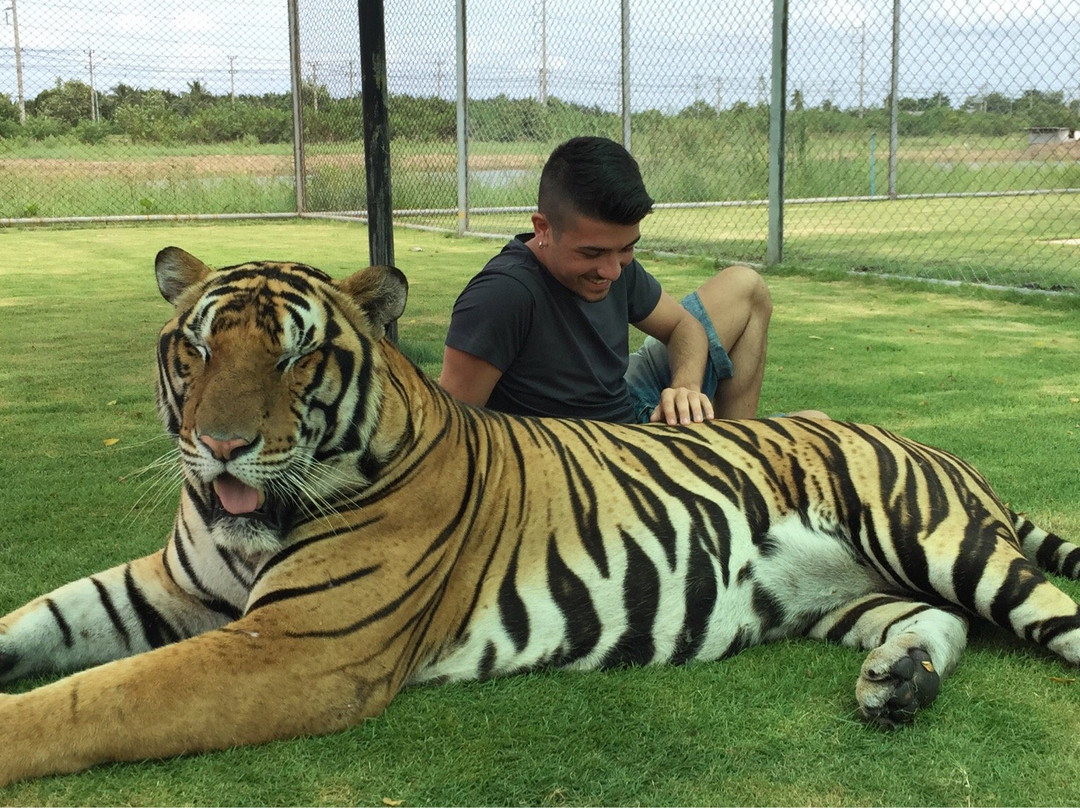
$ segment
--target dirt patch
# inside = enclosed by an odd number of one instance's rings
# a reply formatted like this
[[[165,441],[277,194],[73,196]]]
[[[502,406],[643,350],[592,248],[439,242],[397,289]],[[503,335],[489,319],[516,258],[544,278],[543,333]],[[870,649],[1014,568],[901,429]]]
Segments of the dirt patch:
[[[234,175],[277,177],[293,175],[293,158],[291,154],[281,155],[217,155],[173,156],[150,159],[83,160],[56,158],[0,158],[0,175],[30,180],[58,180],[115,177],[136,181],[142,181],[165,177],[216,177]],[[470,168],[474,170],[505,169],[529,169],[542,167],[544,157],[531,155],[482,155],[469,158]],[[453,171],[456,165],[456,154],[431,155],[407,155],[394,161],[394,166],[406,170]],[[306,154],[308,170],[332,166],[340,169],[363,171],[365,154],[353,152],[338,154]]]
[[[292,173],[292,156],[264,155],[206,155],[202,156],[176,156],[154,159],[112,160],[79,160],[54,158],[0,159],[0,172],[4,175],[43,180],[82,179],[120,176],[129,179],[138,180],[177,175],[192,177],[220,176],[240,173],[260,176],[275,176]]]

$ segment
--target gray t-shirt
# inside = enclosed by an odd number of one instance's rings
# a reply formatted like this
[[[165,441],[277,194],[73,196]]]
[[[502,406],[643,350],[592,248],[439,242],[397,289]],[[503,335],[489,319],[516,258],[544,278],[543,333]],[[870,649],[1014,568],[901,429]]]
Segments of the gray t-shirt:
[[[503,371],[487,404],[489,408],[513,414],[583,418],[615,422],[636,422],[635,411],[624,380],[629,354],[628,324],[641,321],[653,311],[661,295],[661,286],[635,259],[625,268],[602,301],[586,302],[565,288],[539,263],[524,242],[533,234],[518,235],[471,280],[456,301],[445,345],[483,359]]]

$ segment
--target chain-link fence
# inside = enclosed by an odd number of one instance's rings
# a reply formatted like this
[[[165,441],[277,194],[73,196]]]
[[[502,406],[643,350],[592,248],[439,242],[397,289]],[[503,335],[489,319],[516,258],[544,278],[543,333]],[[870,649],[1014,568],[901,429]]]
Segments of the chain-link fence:
[[[215,4],[199,1],[150,4],[133,0],[0,0],[6,11],[0,42],[0,216],[7,218],[71,218],[171,214],[219,214],[294,211],[289,41],[284,5],[269,14],[260,0]]]
[[[790,4],[786,104],[784,260],[797,264],[1071,290],[1080,253],[1080,53],[1073,43],[1080,24],[1080,0],[973,3],[796,0]],[[761,263],[766,255],[773,19],[770,2],[530,0],[510,16],[496,0],[471,0],[461,21],[454,1],[396,0],[385,8],[394,215],[397,225],[504,234],[528,229],[540,167],[553,145],[577,134],[600,134],[629,142],[658,206],[643,226],[645,247]],[[0,220],[192,214],[296,214],[298,183],[306,212],[363,214],[365,199],[356,1],[299,0],[294,43],[287,3],[120,0],[0,0],[7,12],[0,33]],[[302,119],[302,142],[293,142],[296,115]]]

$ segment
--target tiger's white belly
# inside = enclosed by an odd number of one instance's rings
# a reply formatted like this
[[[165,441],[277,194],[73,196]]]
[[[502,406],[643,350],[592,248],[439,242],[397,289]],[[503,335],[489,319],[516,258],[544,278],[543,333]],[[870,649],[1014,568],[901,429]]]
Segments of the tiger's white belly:
[[[810,621],[855,598],[881,589],[881,578],[856,562],[849,546],[827,533],[809,529],[794,517],[771,526],[769,549],[763,550],[732,527],[728,584],[723,584],[719,559],[710,557],[717,595],[704,621],[704,634],[690,659],[714,660],[753,644],[779,639],[806,630]],[[619,663],[610,658],[633,621],[627,595],[628,554],[621,539],[606,542],[610,573],[604,578],[586,553],[566,562],[585,586],[601,630],[590,651],[568,662],[563,661],[572,643],[574,614],[557,604],[546,568],[531,571],[531,578],[519,569],[515,586],[529,626],[527,642],[515,641],[499,600],[499,583],[489,585],[468,626],[466,637],[418,668],[411,682],[470,680],[549,666],[588,669]],[[651,623],[651,653],[635,662],[649,664],[670,662],[687,639],[688,612],[696,605],[687,595],[689,541],[680,535],[673,569],[660,544],[647,538],[636,541],[659,585],[654,617]],[[765,620],[760,605],[763,592],[782,607],[782,619]],[[635,575],[643,574],[639,555]]]

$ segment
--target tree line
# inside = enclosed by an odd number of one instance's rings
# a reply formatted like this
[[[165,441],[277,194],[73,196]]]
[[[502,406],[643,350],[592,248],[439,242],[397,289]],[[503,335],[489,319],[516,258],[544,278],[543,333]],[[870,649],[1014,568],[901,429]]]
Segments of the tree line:
[[[25,104],[27,120],[20,124],[18,109],[10,96],[0,94],[0,139],[45,140],[51,138],[74,138],[89,145],[117,136],[135,143],[287,143],[293,138],[291,94],[213,95],[198,81],[190,82],[185,92],[136,88],[123,84],[93,97],[91,87],[79,80],[58,81]],[[1046,92],[1032,89],[1012,98],[998,92],[969,97],[955,106],[943,92],[921,98],[899,98],[899,127],[901,135],[963,134],[1001,136],[1035,126],[1080,127],[1080,102],[1066,102],[1063,92]],[[469,134],[472,139],[500,142],[529,141],[547,142],[584,131],[618,131],[621,123],[617,113],[549,97],[545,105],[534,99],[502,96],[469,101]],[[891,99],[876,107],[842,109],[827,100],[814,107],[805,104],[802,93],[795,89],[789,101],[788,125],[798,134],[888,131]],[[456,136],[455,102],[440,98],[400,94],[391,96],[388,105],[391,137],[421,141],[452,142]],[[362,139],[362,114],[360,98],[332,98],[324,85],[303,85],[305,137],[311,142],[352,141]],[[768,131],[768,106],[740,102],[720,110],[701,100],[671,115],[650,109],[631,116],[634,131],[661,135],[674,122],[716,123],[749,132]]]

